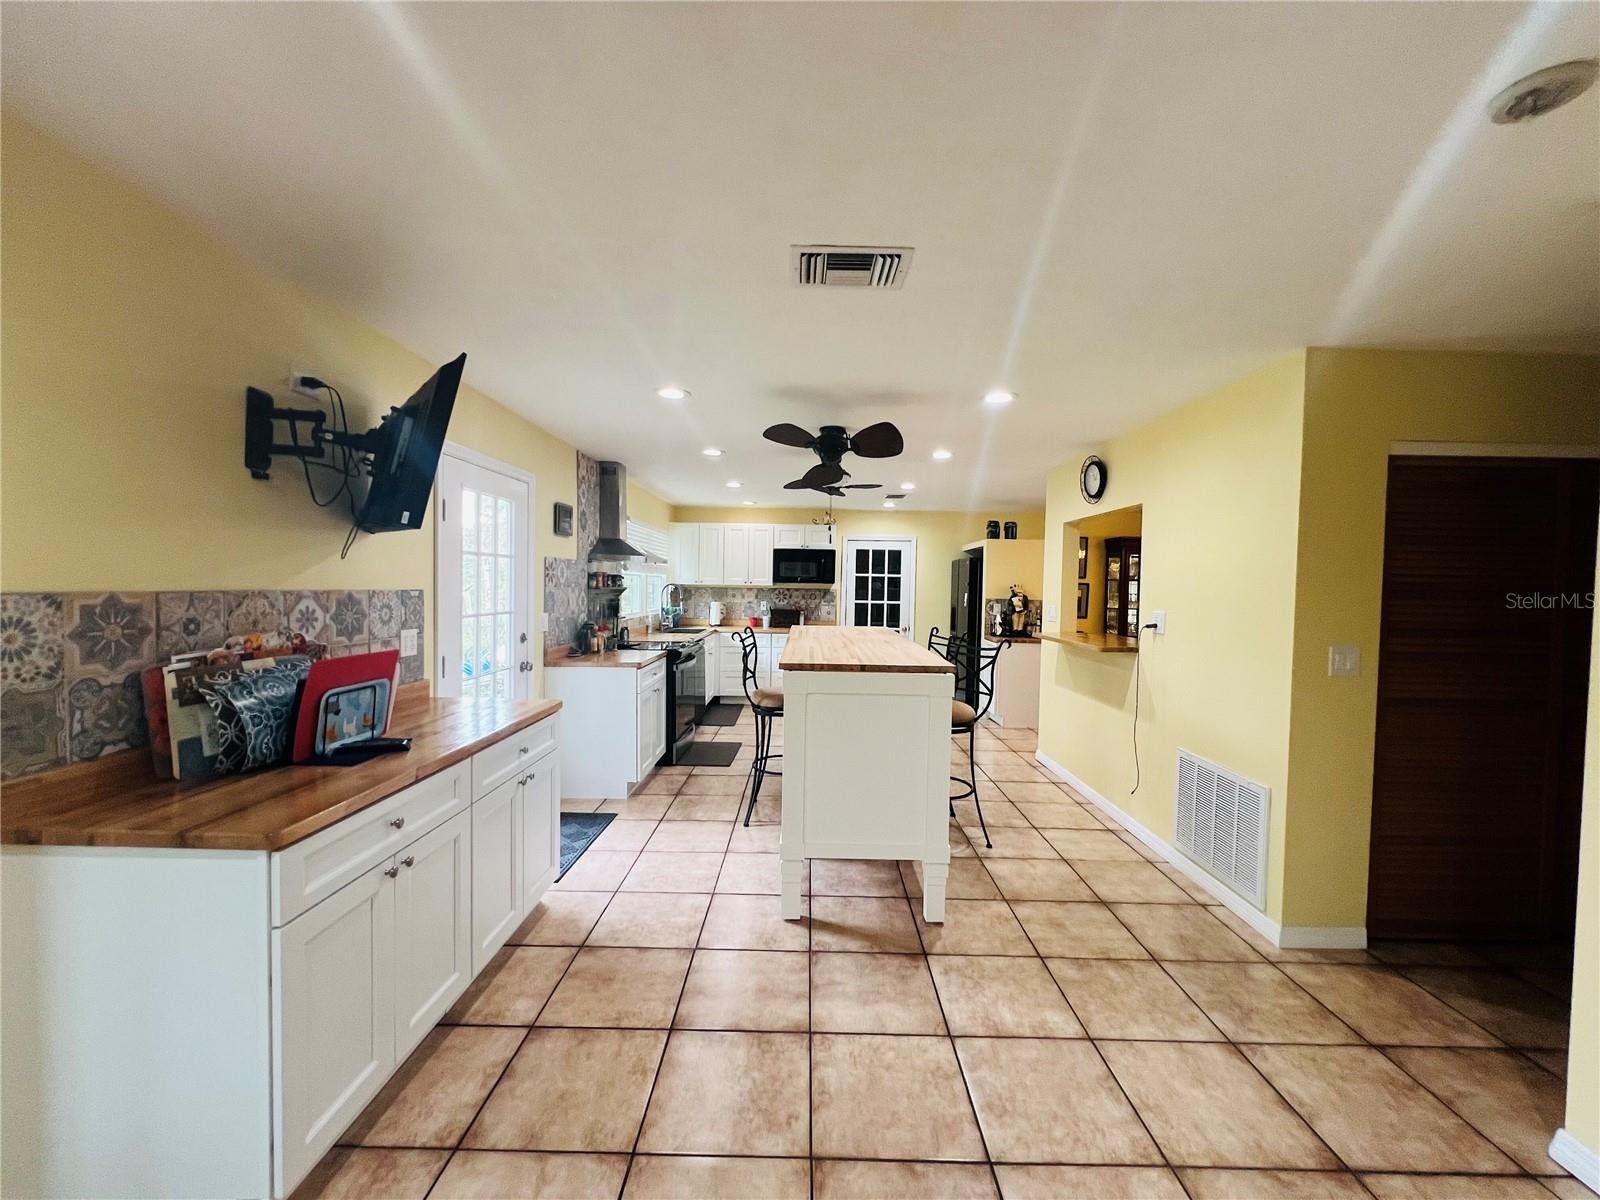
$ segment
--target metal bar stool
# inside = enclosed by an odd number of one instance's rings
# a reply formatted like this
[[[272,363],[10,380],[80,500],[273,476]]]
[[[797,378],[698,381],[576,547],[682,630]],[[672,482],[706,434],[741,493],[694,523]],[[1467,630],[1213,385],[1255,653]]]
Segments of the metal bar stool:
[[[783,694],[781,689],[760,687],[757,683],[758,643],[752,630],[747,627],[739,631],[737,636],[741,646],[743,688],[754,715],[756,734],[755,752],[750,775],[746,785],[750,790],[750,797],[742,824],[749,826],[763,783],[769,776],[781,778],[782,772],[769,769],[769,761],[783,757],[781,753],[772,754],[771,745],[773,717],[783,716]]]
[[[963,785],[963,790],[950,795],[951,812],[954,816],[954,800],[971,797],[974,803],[987,849],[992,847],[976,786],[976,767],[973,757],[976,727],[986,714],[993,700],[995,671],[998,658],[1007,643],[999,642],[987,646],[957,634],[942,635],[936,626],[929,633],[928,648],[951,662],[956,667],[955,698],[952,703],[952,736],[967,733],[969,777],[951,775],[951,782]],[[970,684],[975,688],[976,707],[961,698],[968,693]]]

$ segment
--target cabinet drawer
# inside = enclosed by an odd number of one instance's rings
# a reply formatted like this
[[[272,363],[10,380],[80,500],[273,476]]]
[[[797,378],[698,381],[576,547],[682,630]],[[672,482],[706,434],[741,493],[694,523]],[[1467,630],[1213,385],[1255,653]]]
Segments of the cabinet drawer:
[[[638,692],[642,694],[648,691],[658,683],[664,681],[666,672],[666,661],[664,660],[640,669],[638,673]]]
[[[271,857],[273,926],[281,926],[387,858],[408,843],[467,808],[470,774],[469,765],[463,762],[415,784],[405,790]]]
[[[549,717],[535,725],[522,729],[474,755],[471,762],[473,800],[477,800],[517,775],[543,753],[555,744],[557,717]]]

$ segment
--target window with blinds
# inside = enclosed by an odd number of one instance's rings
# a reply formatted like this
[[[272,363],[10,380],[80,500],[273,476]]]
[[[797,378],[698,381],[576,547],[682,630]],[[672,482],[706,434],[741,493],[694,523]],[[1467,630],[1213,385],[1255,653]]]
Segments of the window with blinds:
[[[621,617],[634,618],[655,613],[659,608],[661,592],[668,581],[667,567],[660,564],[641,563],[632,565],[623,571],[625,589],[621,597]],[[633,546],[647,555],[664,561],[670,556],[670,537],[666,531],[629,519],[626,526],[625,538]]]

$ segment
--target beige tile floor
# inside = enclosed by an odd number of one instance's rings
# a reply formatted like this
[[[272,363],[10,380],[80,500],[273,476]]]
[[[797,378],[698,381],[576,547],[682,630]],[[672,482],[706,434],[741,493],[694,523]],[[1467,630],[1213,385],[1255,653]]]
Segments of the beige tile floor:
[[[975,755],[994,848],[984,848],[972,805],[957,805],[946,923],[924,924],[912,864],[815,861],[808,871],[808,919],[788,924],[778,917],[777,825],[782,781],[769,783],[748,829],[734,815],[754,733],[747,719],[705,735],[746,745],[730,769],[662,769],[628,801],[568,804],[618,815],[300,1189],[297,1197],[1197,1197],[1513,1198],[1583,1193],[1544,1152],[1563,1109],[1568,971],[1558,957],[1392,942],[1362,952],[1277,951],[1194,884],[1033,764],[1034,732],[984,728]]]

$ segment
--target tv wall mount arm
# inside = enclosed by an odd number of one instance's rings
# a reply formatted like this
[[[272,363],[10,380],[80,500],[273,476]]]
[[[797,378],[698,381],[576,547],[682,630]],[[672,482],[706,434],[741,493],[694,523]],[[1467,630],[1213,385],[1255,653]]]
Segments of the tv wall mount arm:
[[[343,446],[366,456],[374,453],[381,445],[381,430],[377,428],[358,434],[327,428],[328,415],[320,409],[301,409],[278,407],[273,397],[260,389],[249,387],[246,392],[245,437],[244,460],[252,478],[268,480],[274,456],[313,460],[328,458],[327,447]],[[289,425],[289,442],[274,441],[274,426],[279,420]],[[301,443],[301,428],[308,426],[306,443]]]

